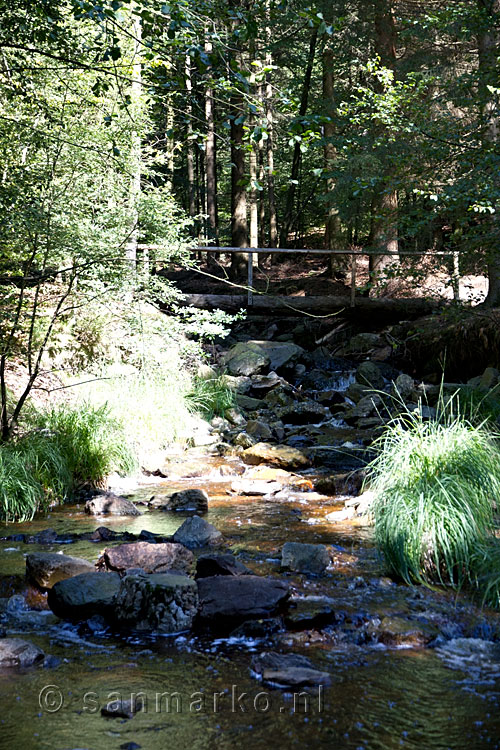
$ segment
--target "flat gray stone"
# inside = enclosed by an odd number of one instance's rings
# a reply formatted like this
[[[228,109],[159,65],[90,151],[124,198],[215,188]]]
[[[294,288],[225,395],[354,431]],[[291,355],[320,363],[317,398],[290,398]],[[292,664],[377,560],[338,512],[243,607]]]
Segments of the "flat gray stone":
[[[238,576],[241,575],[253,575],[252,571],[240,562],[230,553],[224,554],[208,554],[202,555],[198,558],[196,566],[196,579],[222,575]]]
[[[307,544],[295,542],[286,542],[282,549],[282,560],[281,565],[283,569],[287,569],[295,572],[306,573],[317,575],[323,575],[330,563],[330,556],[326,547],[321,544]]]
[[[94,565],[86,560],[80,558],[54,553],[34,553],[28,555],[26,559],[26,573],[29,580],[41,589],[49,589],[58,581],[73,577],[82,573],[95,571]]]
[[[256,674],[260,675],[264,683],[286,687],[324,686],[331,683],[330,673],[323,672],[314,668],[308,658],[295,654],[281,654],[274,652],[264,652],[253,659],[252,668]]]
[[[92,515],[136,516],[142,515],[134,504],[125,498],[109,493],[94,497],[85,504],[85,512]]]
[[[222,543],[223,537],[220,531],[214,526],[198,516],[194,516],[186,519],[173,536],[174,542],[181,544],[190,549],[215,545]]]
[[[254,496],[262,496],[275,494],[283,488],[283,485],[278,482],[261,479],[249,480],[251,479],[242,479],[236,480],[231,484],[231,490],[239,495]]]
[[[40,648],[29,642],[18,638],[0,638],[0,668],[7,668],[18,667],[23,668],[31,666],[44,658],[45,654]]]
[[[273,578],[265,578],[253,575],[233,576],[218,576],[201,578],[197,581],[199,591],[200,607],[199,616],[201,623],[213,629],[224,631],[232,629],[238,624],[246,620],[267,618],[279,612],[284,606],[289,596],[289,586],[283,581]]]
[[[243,462],[250,465],[268,464],[280,468],[294,470],[309,467],[311,463],[309,459],[299,450],[287,445],[272,445],[268,443],[261,442],[244,450],[241,455]]]
[[[123,573],[127,570],[138,567],[148,573],[160,573],[170,571],[189,573],[193,565],[193,554],[185,546],[175,543],[152,543],[145,541],[119,545],[115,547],[106,548],[98,563],[99,568]]]

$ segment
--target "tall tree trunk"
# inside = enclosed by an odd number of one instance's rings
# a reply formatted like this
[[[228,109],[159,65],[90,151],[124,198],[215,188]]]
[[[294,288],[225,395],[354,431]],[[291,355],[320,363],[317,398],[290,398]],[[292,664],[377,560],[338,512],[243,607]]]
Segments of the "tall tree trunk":
[[[301,157],[300,143],[296,142],[294,148],[291,174],[286,199],[284,217],[280,237],[280,243],[281,247],[286,247],[288,240],[288,236],[292,228],[294,217],[294,208],[296,189],[299,173]],[[318,31],[316,26],[312,32],[310,41],[308,57],[302,89],[301,100],[298,114],[299,118],[303,118],[306,114],[313,66],[315,56]]]
[[[134,121],[134,125],[131,135],[131,162],[129,194],[129,208],[131,219],[129,236],[125,249],[126,257],[133,271],[137,271],[138,220],[139,222],[138,207],[141,190],[141,141],[140,128],[142,84],[142,68],[140,55],[142,44],[142,28],[140,18],[134,16],[133,21],[134,49],[134,55],[132,67],[132,81],[130,91],[130,111]]]
[[[482,17],[482,27],[478,37],[479,68],[480,74],[480,89],[482,109],[482,138],[484,150],[492,151],[498,148],[500,132],[500,127],[498,87],[500,87],[498,63],[500,52],[500,0],[477,0]],[[487,219],[487,240],[486,244],[488,253],[488,279],[489,285],[485,305],[491,307],[500,306],[500,201],[496,202],[494,214]],[[496,195],[500,189],[500,180],[497,173],[496,177],[497,185]],[[497,92],[492,92],[492,87]]]
[[[261,248],[265,247],[266,237],[265,227],[266,223],[266,207],[265,194],[263,188],[265,181],[264,149],[263,140],[260,140],[258,146],[258,180],[261,188],[259,192],[259,205],[258,228],[258,244]]]
[[[327,191],[327,207],[325,219],[325,249],[340,249],[342,243],[339,215],[333,201],[333,193],[335,189],[335,179],[328,174],[333,168],[336,158],[336,150],[332,140],[335,133],[335,111],[333,81],[333,50],[326,48],[323,54],[323,95],[325,112],[329,119],[324,125],[324,160],[327,173],[326,183]],[[329,255],[329,269],[332,276],[339,268],[339,262],[334,260],[335,256]]]
[[[244,132],[241,120],[243,101],[242,95],[236,92],[231,97],[230,109],[231,125],[230,131],[231,135],[231,241],[233,247],[248,248],[248,237],[247,214],[245,178],[245,159],[243,147],[243,140]],[[246,253],[233,253],[231,261],[231,278],[240,280],[245,277],[248,257]]]
[[[196,213],[195,184],[194,163],[193,120],[192,91],[191,64],[191,58],[187,54],[185,64],[185,80],[187,99],[186,103],[187,115],[187,168],[188,190],[188,209],[190,217],[194,217]],[[194,224],[192,231],[194,236],[196,230]]]
[[[233,247],[248,248],[247,202],[246,197],[245,171],[244,132],[243,122],[244,102],[243,96],[239,89],[240,83],[234,79],[229,109],[231,146],[231,239]],[[232,253],[230,273],[232,280],[243,280],[246,274],[248,253]],[[235,12],[230,24],[235,39],[240,20]],[[233,9],[237,9],[239,4],[238,0],[231,0],[230,4]],[[241,56],[239,62],[241,66]]]
[[[167,98],[165,114],[165,130],[166,152],[166,165],[167,169],[166,186],[169,192],[173,193],[173,186],[175,162],[175,140],[173,136],[174,124],[174,111],[171,103]]]
[[[208,230],[207,235],[209,242],[219,246],[218,223],[217,192],[216,147],[215,117],[213,89],[210,81],[208,82],[205,94],[205,115],[207,131],[205,154],[206,188],[206,199],[208,219]],[[209,58],[212,52],[212,42],[206,38],[205,45],[205,53]],[[208,77],[212,76],[211,66],[207,72]]]
[[[391,177],[388,167],[383,165],[383,178],[373,198],[372,207],[371,243],[374,249],[369,261],[371,277],[377,291],[382,289],[389,291],[392,285],[384,280],[391,266],[395,267],[399,264],[398,219],[398,192],[390,187]],[[395,71],[396,51],[396,32],[392,4],[391,0],[375,0],[375,50],[385,68]],[[383,93],[384,87],[382,83],[378,83],[379,93]]]
[[[268,175],[267,180],[268,196],[269,218],[269,247],[278,247],[278,227],[275,194],[274,159],[273,100],[273,96],[271,80],[271,73],[269,70],[266,75],[265,92],[265,111],[267,126],[267,138],[266,142],[267,154],[267,165]],[[266,67],[271,68],[273,63],[272,53],[270,48],[271,38],[271,0],[266,0],[266,6],[265,10],[266,14],[266,46],[267,46],[265,58]]]
[[[258,247],[258,231],[259,221],[258,207],[259,191],[257,186],[258,180],[258,149],[257,142],[250,137],[249,170],[250,185],[249,198],[250,238],[250,247]],[[250,95],[255,98],[257,93],[256,88],[255,69],[252,65],[249,79],[250,83]],[[253,40],[250,46],[250,66],[255,58],[255,44]],[[250,132],[255,126],[255,114],[251,111],[249,119]],[[251,259],[255,266],[257,263],[257,257],[254,253]]]

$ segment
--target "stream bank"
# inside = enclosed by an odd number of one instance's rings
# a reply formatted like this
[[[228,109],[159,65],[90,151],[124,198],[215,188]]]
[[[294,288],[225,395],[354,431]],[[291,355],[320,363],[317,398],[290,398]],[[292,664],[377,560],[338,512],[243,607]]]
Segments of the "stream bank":
[[[496,613],[479,610],[462,595],[403,585],[388,578],[364,514],[355,514],[363,467],[372,437],[384,419],[366,391],[375,385],[373,363],[362,365],[380,340],[364,338],[361,362],[347,352],[334,359],[329,352],[316,354],[288,346],[293,357],[277,365],[268,346],[240,346],[241,361],[232,365],[239,411],[215,421],[204,437],[207,444],[173,457],[126,498],[139,514],[128,516],[86,514],[84,502],[57,508],[30,523],[0,528],[2,565],[0,626],[6,637],[29,640],[46,655],[31,668],[3,670],[0,685],[4,709],[2,733],[7,743],[29,747],[162,747],[171,740],[181,747],[266,747],[273,741],[289,748],[305,744],[345,748],[495,748],[499,743],[500,619]],[[190,549],[198,572],[201,559],[233,555],[233,567],[259,579],[280,582],[288,595],[267,617],[261,612],[239,623],[197,623],[182,633],[157,633],[121,626],[97,614],[75,621],[57,618],[47,607],[47,595],[26,580],[26,555],[62,552],[95,564],[111,551],[138,541],[155,548],[174,543],[180,527],[198,514],[220,533],[215,545]],[[329,558],[321,575],[284,568],[283,549],[289,542],[325,546]],[[101,708],[114,699],[125,702],[141,691],[146,708],[131,717],[101,715]],[[407,388],[406,404],[421,390],[419,384],[376,364],[383,388],[391,391],[393,378]],[[157,711],[157,693],[179,693],[180,706],[162,704]],[[47,705],[39,692],[48,685],[58,686]],[[307,692],[308,706],[293,705],[298,692]],[[193,490],[183,510],[177,493]],[[257,372],[248,373],[248,351],[254,364],[261,357]],[[322,675],[314,685],[308,670]],[[229,371],[234,357],[224,355]],[[142,573],[136,570],[124,577],[133,579]]]

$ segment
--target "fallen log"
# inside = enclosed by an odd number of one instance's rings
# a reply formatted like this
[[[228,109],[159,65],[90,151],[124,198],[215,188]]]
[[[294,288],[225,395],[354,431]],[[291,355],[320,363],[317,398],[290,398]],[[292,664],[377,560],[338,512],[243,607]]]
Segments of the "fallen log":
[[[336,296],[293,296],[283,297],[263,295],[254,296],[252,305],[247,308],[247,297],[242,295],[192,294],[184,294],[184,299],[180,305],[209,310],[219,309],[229,312],[236,312],[241,309],[247,309],[253,313],[258,314],[288,313],[295,312],[321,315],[342,311],[343,316],[347,315],[351,317],[365,316],[369,314],[381,318],[412,318],[427,315],[443,307],[446,303],[420,298],[404,298],[400,299],[357,297],[354,307],[350,307],[350,298]]]

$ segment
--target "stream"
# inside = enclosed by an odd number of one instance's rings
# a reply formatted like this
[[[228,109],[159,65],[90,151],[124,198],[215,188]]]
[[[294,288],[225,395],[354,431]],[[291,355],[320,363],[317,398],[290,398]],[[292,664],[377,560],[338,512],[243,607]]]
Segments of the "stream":
[[[329,513],[345,510],[346,496],[322,495],[314,489],[321,473],[359,468],[359,457],[374,435],[369,431],[381,421],[362,384],[371,362],[347,370],[318,350],[292,372],[296,388],[275,374],[234,378],[252,398],[239,399],[240,408],[254,410],[245,428],[255,430],[252,441],[240,426],[223,425],[224,439],[234,445],[243,437],[246,447],[273,430],[272,440],[296,447],[311,446],[317,462],[299,472],[298,481],[273,495],[239,495],[244,465],[239,456],[222,457],[204,449],[187,451],[173,460],[174,472],[162,481],[152,477],[126,495],[142,512],[136,518],[86,515],[83,504],[59,506],[27,523],[0,526],[0,634],[25,639],[41,648],[46,656],[41,666],[0,671],[0,746],[11,749],[159,750],[172,745],[179,749],[328,747],[349,750],[476,750],[500,747],[500,614],[478,608],[463,594],[395,583],[388,577],[374,544],[373,531],[361,518]],[[252,621],[225,635],[198,629],[167,636],[112,630],[99,615],[77,625],[61,621],[48,609],[46,596],[27,582],[25,557],[34,552],[59,552],[95,563],[106,547],[119,545],[124,539],[91,541],[88,536],[100,527],[152,541],[151,533],[170,539],[189,514],[157,507],[176,490],[205,489],[210,500],[204,518],[223,534],[222,552],[229,552],[255,575],[280,579],[290,586],[292,596],[282,617]],[[325,673],[318,687],[286,688],[254,672],[253,660],[268,651],[308,658],[313,669]],[[282,571],[280,554],[286,541],[327,545],[330,563],[322,577]],[[140,709],[130,718],[108,717],[100,713],[108,702],[140,699]],[[248,349],[235,347],[241,359],[233,372],[247,366]],[[393,370],[386,368],[379,382],[389,390]]]
[[[106,544],[80,540],[64,545],[4,541],[0,543],[1,567],[0,592],[4,609],[4,626],[8,636],[27,638],[50,655],[43,667],[3,672],[0,681],[1,716],[0,745],[6,748],[91,748],[95,750],[114,748],[203,748],[328,747],[358,750],[493,748],[500,746],[500,656],[498,616],[478,610],[464,599],[394,583],[387,578],[372,542],[372,530],[350,521],[334,524],[324,521],[325,514],[338,506],[338,499],[305,492],[291,493],[287,501],[245,497],[227,493],[233,477],[219,475],[220,459],[207,459],[206,476],[178,481],[175,488],[203,487],[211,497],[207,519],[225,535],[226,547],[256,574],[280,576],[290,581],[297,606],[313,607],[319,598],[330,603],[333,616],[321,627],[305,627],[295,622],[275,633],[245,634],[222,638],[188,634],[162,637],[112,634],[92,623],[77,626],[62,622],[46,609],[43,596],[30,590],[24,578],[25,554],[37,551],[58,551],[95,561]],[[331,683],[318,689],[307,688],[307,699],[257,681],[251,670],[251,657],[267,649],[308,655],[316,668],[329,673]],[[333,561],[325,577],[306,579],[303,575],[280,573],[280,551],[285,540],[329,544]],[[61,535],[91,531],[103,525],[103,519],[85,515],[82,506],[65,505],[30,523],[0,527],[0,537],[16,534],[34,534],[50,527]],[[186,516],[142,507],[142,517],[106,519],[104,524],[115,531],[174,533]],[[124,699],[141,692],[144,706],[132,719],[101,717],[100,708],[118,696]],[[138,503],[172,490],[171,481],[138,489],[131,498]]]

